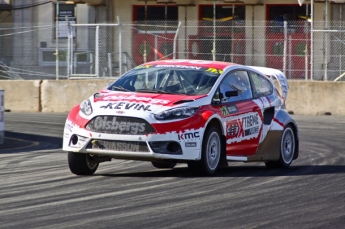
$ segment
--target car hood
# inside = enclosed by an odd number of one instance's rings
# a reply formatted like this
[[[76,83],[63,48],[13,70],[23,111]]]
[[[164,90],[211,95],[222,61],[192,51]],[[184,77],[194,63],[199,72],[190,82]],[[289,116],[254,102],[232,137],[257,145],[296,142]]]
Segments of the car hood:
[[[106,91],[102,91],[96,94],[90,99],[93,108],[95,112],[94,115],[107,115],[112,114],[130,116],[141,116],[147,113],[156,113],[165,110],[186,105],[191,105],[195,100],[208,96],[206,95],[195,95],[191,96],[183,95],[163,94],[153,93],[120,92]]]

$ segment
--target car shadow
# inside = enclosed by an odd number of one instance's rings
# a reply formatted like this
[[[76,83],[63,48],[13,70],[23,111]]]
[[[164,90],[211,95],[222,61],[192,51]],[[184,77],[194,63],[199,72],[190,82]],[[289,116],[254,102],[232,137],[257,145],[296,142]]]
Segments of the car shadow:
[[[41,135],[22,133],[7,131],[5,131],[5,136],[4,143],[0,147],[0,154],[18,153],[34,151],[41,150],[61,149],[62,145],[62,137],[43,136]]]
[[[301,165],[291,166],[286,169],[269,169],[264,166],[231,166],[231,165],[227,168],[222,168],[214,175],[210,177],[273,177],[284,176],[288,177],[303,176],[314,175],[337,174],[345,174],[345,165]],[[116,177],[177,177],[192,178],[199,177],[194,175],[189,171],[187,167],[180,167],[178,168],[170,169],[154,170],[139,172],[124,172],[111,174],[107,173],[97,173],[93,176]]]

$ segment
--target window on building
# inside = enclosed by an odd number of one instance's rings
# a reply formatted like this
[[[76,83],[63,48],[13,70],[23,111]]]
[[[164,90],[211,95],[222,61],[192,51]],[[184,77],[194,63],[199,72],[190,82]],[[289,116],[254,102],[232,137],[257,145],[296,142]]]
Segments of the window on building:
[[[61,38],[67,38],[68,36],[68,28],[67,23],[75,24],[76,22],[76,16],[75,18],[76,13],[76,9],[75,4],[61,4],[61,2],[58,6],[55,4],[55,12],[54,17],[55,15],[54,22],[56,19],[57,7],[58,7],[58,37]],[[74,30],[73,32],[73,36],[75,36]]]
[[[231,53],[235,52],[240,51],[241,47],[239,45],[235,45],[235,39],[238,39],[238,34],[244,34],[245,26],[245,5],[225,4],[206,4],[204,5],[199,5],[199,20],[198,35],[200,38],[200,53],[202,53],[199,58],[210,60],[213,58],[211,52],[210,52],[213,48],[213,34],[215,31],[217,39],[215,43],[216,47],[216,60],[229,62],[234,61]],[[214,8],[215,10],[215,16],[216,22],[214,22]]]
[[[242,33],[244,32],[245,10],[245,5],[216,5],[215,15],[216,21],[216,27],[217,25],[216,32],[218,33],[225,34]],[[200,5],[199,12],[199,18],[201,22],[201,26],[204,26],[200,32],[209,33],[213,32],[214,16],[213,18],[214,9],[214,5]],[[231,39],[229,36],[227,39]]]
[[[308,5],[308,10],[306,5],[298,6],[300,5],[267,5],[268,19],[270,21],[285,21],[283,20],[292,21],[297,21],[309,19],[307,18],[310,17],[310,5]]]
[[[146,20],[149,21],[161,21],[166,19],[169,21],[177,21],[178,19],[178,7],[173,5],[167,5],[167,18],[165,18],[165,6],[163,5],[149,5],[151,6],[147,6],[147,16]],[[145,21],[145,6],[135,6],[134,9],[134,21]]]
[[[216,5],[216,19],[221,22],[223,22],[235,20],[245,20],[245,6],[243,5]],[[214,16],[213,15],[214,9],[214,5],[200,5],[200,19],[203,20],[213,20]],[[234,6],[234,11],[233,9]]]
[[[306,22],[310,21],[310,9],[311,11],[310,5],[301,5],[303,6],[295,5],[267,5],[267,19],[271,27],[269,31],[272,33],[283,33],[284,21],[287,21],[288,29],[288,33],[294,33],[305,32],[304,27]]]
[[[176,31],[178,23],[178,6],[174,5],[148,5],[146,13],[145,12],[145,5],[138,5],[133,7],[133,21],[140,25],[146,23],[151,26],[139,27],[143,30],[152,31],[162,30],[166,30],[162,27],[158,27],[154,25],[159,25],[163,26],[167,25],[167,31]]]

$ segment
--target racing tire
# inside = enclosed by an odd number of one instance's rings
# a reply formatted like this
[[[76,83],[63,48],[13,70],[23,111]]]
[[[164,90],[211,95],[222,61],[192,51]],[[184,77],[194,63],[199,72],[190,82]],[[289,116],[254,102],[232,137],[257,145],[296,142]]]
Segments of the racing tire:
[[[167,168],[171,169],[175,167],[177,163],[173,162],[159,162],[153,161],[151,162],[154,167],[160,169],[169,169]]]
[[[284,130],[282,136],[280,144],[280,157],[278,161],[271,161],[265,162],[266,167],[269,168],[288,168],[291,164],[293,160],[295,152],[296,146],[296,137],[291,125],[288,125]]]
[[[199,175],[211,175],[215,174],[218,168],[220,163],[221,153],[222,152],[221,135],[219,129],[214,126],[210,126],[206,129],[205,134],[203,139],[202,148],[201,161],[193,161],[188,163],[188,167],[190,171],[194,174]]]
[[[94,162],[93,160],[94,160],[93,156],[89,154],[79,153],[68,152],[68,162],[70,170],[73,174],[80,175],[93,175],[97,169],[99,164],[98,162]]]

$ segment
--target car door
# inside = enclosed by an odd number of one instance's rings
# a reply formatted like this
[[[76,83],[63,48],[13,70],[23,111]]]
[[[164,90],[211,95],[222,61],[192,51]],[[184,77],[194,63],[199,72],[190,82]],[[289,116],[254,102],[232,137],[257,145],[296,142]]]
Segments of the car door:
[[[219,108],[221,111],[222,122],[226,137],[226,156],[247,156],[255,154],[260,138],[260,133],[262,126],[262,119],[260,107],[253,101],[253,94],[248,72],[244,70],[235,70],[226,75],[220,84],[218,93],[220,98]]]

